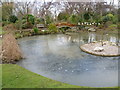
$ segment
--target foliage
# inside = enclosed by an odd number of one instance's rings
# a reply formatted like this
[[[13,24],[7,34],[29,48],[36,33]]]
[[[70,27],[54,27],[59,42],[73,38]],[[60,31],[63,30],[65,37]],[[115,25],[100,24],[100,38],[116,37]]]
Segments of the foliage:
[[[118,15],[114,15],[113,19],[113,23],[116,24],[118,23]]]
[[[69,18],[69,22],[73,24],[77,24],[79,21],[79,20],[78,16],[74,15],[71,15]]]
[[[3,27],[11,23],[8,21],[2,21],[2,25]]]
[[[23,37],[23,35],[19,33],[16,33],[15,36],[15,38],[19,38]]]
[[[107,14],[106,16],[110,22],[111,21],[112,21],[114,17],[114,15],[112,14]]]
[[[22,20],[26,21],[24,22],[29,22],[34,25],[35,21],[35,17],[33,15],[29,14],[27,15],[25,15]]]
[[[107,23],[105,22],[109,21],[108,17],[104,16],[102,18],[102,22]]]
[[[22,19],[22,22],[23,24],[27,22],[27,20],[26,19]]]
[[[67,21],[69,17],[69,14],[65,12],[61,12],[60,14],[59,12],[58,19],[58,20],[63,21]]]
[[[12,14],[13,8],[13,4],[12,3],[6,4],[8,3],[3,3],[2,6],[2,21],[7,21]]]
[[[43,18],[36,18],[35,23],[36,24],[44,24],[45,22]]]
[[[0,27],[0,35],[4,34],[3,33],[2,27]]]
[[[35,28],[33,29],[35,33],[38,33],[38,28]]]
[[[35,17],[33,15],[29,14],[25,16],[24,16],[22,20],[22,28],[25,29],[29,28],[33,28],[33,27],[35,23]]]
[[[120,22],[120,7],[118,10],[118,22]]]
[[[79,16],[78,14],[79,22],[82,22],[80,23],[84,22],[83,14],[80,14]]]
[[[57,28],[55,24],[49,24],[48,29],[50,32],[57,33]]]
[[[118,26],[116,24],[112,24],[109,26],[107,27],[111,30],[113,30],[117,29]]]
[[[93,18],[93,22],[100,23],[102,23],[102,16],[97,14],[94,14]]]
[[[53,22],[52,18],[49,16],[44,17],[46,18],[46,24],[49,24]]]
[[[33,24],[30,22],[25,22],[27,23],[23,23],[22,26],[23,29],[33,28]]]
[[[119,22],[117,26],[118,30],[120,30],[120,24]]]
[[[13,23],[15,23],[18,19],[15,15],[11,15],[9,18],[9,21]]]
[[[89,20],[91,16],[89,12],[86,12],[84,15],[84,19],[88,21]]]
[[[107,14],[107,15],[102,17],[102,22],[107,23],[105,22],[112,21],[114,20],[114,18],[113,14]]]
[[[20,29],[22,28],[22,20],[17,20],[15,24],[14,23],[15,28],[19,30]]]
[[[35,17],[33,15],[29,14],[27,15],[28,21],[29,22],[31,22],[34,26],[35,21]]]

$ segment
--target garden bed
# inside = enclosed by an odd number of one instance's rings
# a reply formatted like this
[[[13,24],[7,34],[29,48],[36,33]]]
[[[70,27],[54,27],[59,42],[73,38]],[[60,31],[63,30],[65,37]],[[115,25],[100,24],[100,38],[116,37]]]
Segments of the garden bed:
[[[101,56],[120,56],[120,52],[117,51],[120,49],[120,46],[115,45],[115,43],[110,42],[106,41],[104,42],[96,42],[85,44],[80,47],[82,51],[86,52],[90,54]],[[95,49],[97,48],[102,48],[102,50],[100,51],[96,51]],[[102,46],[102,44],[103,44],[103,45]]]

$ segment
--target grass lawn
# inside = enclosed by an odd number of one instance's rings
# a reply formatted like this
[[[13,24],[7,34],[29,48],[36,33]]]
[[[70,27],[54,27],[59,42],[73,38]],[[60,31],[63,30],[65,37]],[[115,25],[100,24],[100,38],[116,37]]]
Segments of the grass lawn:
[[[0,63],[0,90],[1,90],[2,86],[2,65]]]
[[[84,87],[72,85],[68,84],[53,80],[50,79],[34,73],[19,66],[15,64],[2,64],[4,65],[0,65],[0,73],[1,75],[2,73],[2,78],[0,74],[0,80],[1,81],[2,80],[2,85],[1,84],[1,82],[0,83],[0,90],[1,90],[1,89],[1,85],[2,87],[3,88],[89,88],[91,90],[97,90],[97,88]],[[105,87],[108,88],[110,90],[118,90],[118,87]],[[100,89],[104,89],[106,88],[102,88]]]
[[[0,27],[0,36],[3,32],[2,31],[2,27]]]
[[[82,87],[68,84],[59,82],[54,80],[49,79],[40,75],[33,73],[17,65],[13,64],[3,64],[2,67],[2,80],[3,78],[2,83],[3,84],[2,87],[5,88],[84,88],[86,87]]]

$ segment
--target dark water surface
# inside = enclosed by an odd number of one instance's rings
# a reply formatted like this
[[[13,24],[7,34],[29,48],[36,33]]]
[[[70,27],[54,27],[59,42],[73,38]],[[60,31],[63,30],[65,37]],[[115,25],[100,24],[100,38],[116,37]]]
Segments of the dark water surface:
[[[118,35],[113,34],[109,34],[103,33],[104,34],[98,33],[93,33],[83,32],[81,33],[71,33],[71,37],[70,35],[65,35],[61,34],[57,35],[44,35],[40,36],[26,37],[18,40],[19,43],[24,55],[26,59],[19,61],[17,64],[33,72],[58,81],[64,82],[70,84],[81,86],[100,87],[107,87],[118,86],[118,58],[120,57],[104,57],[91,55],[84,52],[80,50],[79,46],[85,43],[88,43],[92,41],[107,40],[111,41],[112,42],[119,42]]]

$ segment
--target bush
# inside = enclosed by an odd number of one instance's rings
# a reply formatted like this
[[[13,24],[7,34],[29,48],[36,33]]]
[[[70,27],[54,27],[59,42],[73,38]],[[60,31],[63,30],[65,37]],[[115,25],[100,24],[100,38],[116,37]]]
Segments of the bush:
[[[98,26],[99,29],[103,29],[104,27],[104,25],[102,24]]]
[[[108,17],[108,20],[111,21],[113,20],[114,16],[113,14],[107,14],[106,17]]]
[[[28,15],[28,22],[31,22],[34,26],[35,21],[35,17],[33,15],[29,14]]]
[[[9,17],[9,21],[13,23],[14,23],[19,19],[14,15],[13,15]]]
[[[120,22],[117,26],[118,30],[120,30]]]
[[[77,24],[79,21],[79,20],[78,16],[74,15],[71,15],[69,18],[69,22],[73,24]]]
[[[107,22],[109,21],[116,22],[117,21],[115,16],[112,14],[107,14],[107,15],[102,17],[102,22],[106,23]],[[114,21],[114,20],[115,20],[116,21]]]
[[[84,14],[84,19],[88,21],[91,17],[90,13],[88,12]]]
[[[84,14],[80,14],[78,15],[79,21],[79,23],[85,22],[84,18]]]
[[[111,31],[112,30],[117,29],[118,26],[115,24],[113,24],[108,27]]]
[[[22,20],[22,28],[24,29],[33,28],[33,27],[35,23],[35,19],[33,15],[29,14],[25,16],[24,16]]]
[[[2,21],[2,25],[3,27],[11,23],[8,21]]]
[[[22,22],[23,21],[19,20],[17,21],[16,21],[15,25],[14,23],[15,28],[19,30],[19,28],[20,30],[22,26]]]
[[[113,23],[116,24],[118,23],[118,16],[116,14],[113,19]]]
[[[9,24],[3,27],[3,30],[11,32],[11,31],[16,30],[14,24],[12,23],[13,24]]]
[[[57,33],[58,32],[57,28],[55,24],[49,24],[48,29],[50,32]]]
[[[31,22],[27,22],[23,24],[22,25],[23,30],[24,29],[33,28],[33,24]]]
[[[114,23],[112,21],[108,21],[103,25],[106,27],[108,27],[112,25]]]
[[[38,28],[35,28],[33,29],[35,33],[38,33]]]
[[[58,20],[62,21],[60,20],[64,21],[67,21],[69,17],[69,14],[65,12],[61,12],[61,14],[60,12],[57,18],[58,18]]]
[[[22,19],[22,22],[23,24],[27,22],[27,20],[26,19]]]
[[[53,22],[53,19],[49,16],[44,17],[46,18],[46,23],[47,25]]]
[[[108,17],[104,16],[102,18],[102,22],[107,23],[105,22],[109,21]]]

